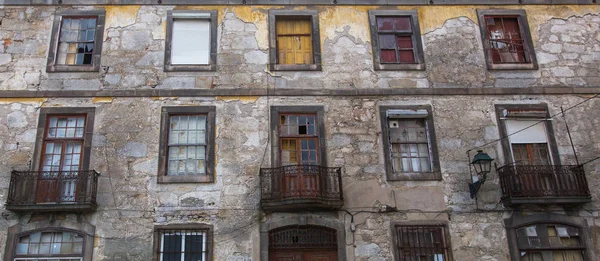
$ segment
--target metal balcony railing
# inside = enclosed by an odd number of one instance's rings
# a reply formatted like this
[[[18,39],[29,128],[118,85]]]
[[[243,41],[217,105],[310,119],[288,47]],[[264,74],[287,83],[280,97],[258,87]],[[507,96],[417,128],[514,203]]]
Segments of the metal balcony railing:
[[[545,197],[556,198],[566,198],[571,197],[590,198],[590,193],[583,166],[577,165],[507,165],[497,169],[501,187],[503,200],[515,198],[541,198]]]
[[[14,211],[66,211],[70,210],[85,211],[96,209],[96,198],[99,173],[93,170],[86,170],[84,171],[12,171],[11,176],[8,196],[6,204],[7,209]]]
[[[340,167],[326,167],[311,165],[293,165],[273,168],[260,168],[261,201],[275,203],[290,200],[309,200],[313,199],[327,201],[332,201],[343,202],[341,171]]]

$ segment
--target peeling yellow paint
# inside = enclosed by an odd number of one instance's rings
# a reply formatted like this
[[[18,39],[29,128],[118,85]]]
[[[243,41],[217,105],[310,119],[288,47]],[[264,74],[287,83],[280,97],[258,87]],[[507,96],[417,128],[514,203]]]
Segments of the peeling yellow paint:
[[[225,102],[235,101],[239,101],[249,103],[253,103],[257,101],[259,97],[260,96],[218,96],[217,95],[216,100],[226,101]]]
[[[109,28],[122,27],[128,26],[134,24],[135,24],[138,12],[141,6],[137,5],[125,6],[114,5],[109,5],[104,7],[106,11],[105,24],[104,41],[107,37],[107,32],[106,32]]]
[[[92,101],[94,103],[112,103],[114,99],[113,97],[94,97]]]
[[[374,8],[363,6],[354,6],[352,7],[343,7],[327,8],[323,11],[319,13],[319,23],[321,40],[323,41],[328,38],[331,39],[335,38],[338,33],[344,32],[346,26],[349,26],[349,34],[365,42],[370,42],[370,35],[368,15],[368,10]]]
[[[94,248],[100,246],[100,237],[99,235],[95,235],[94,238]]]
[[[0,98],[0,104],[13,103],[43,103],[47,101],[49,99],[45,98]]]

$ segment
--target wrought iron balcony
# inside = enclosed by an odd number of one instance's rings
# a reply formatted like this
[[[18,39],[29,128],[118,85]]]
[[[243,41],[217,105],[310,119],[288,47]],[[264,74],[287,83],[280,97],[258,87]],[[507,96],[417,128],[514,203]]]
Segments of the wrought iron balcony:
[[[507,165],[497,169],[500,181],[502,192],[502,202],[507,206],[523,204],[579,204],[592,201],[583,166],[573,165]]]
[[[6,204],[6,209],[16,212],[57,212],[61,211],[70,212],[86,212],[95,211],[97,206],[96,201],[97,188],[99,173],[93,170],[85,171],[12,171],[11,176],[8,197]]]
[[[339,209],[343,204],[342,184],[341,175],[341,168],[333,167],[325,167],[310,165],[294,165],[274,168],[260,168],[260,174],[261,196],[261,206],[266,211],[274,211],[281,210],[285,211],[317,209],[324,210]]]

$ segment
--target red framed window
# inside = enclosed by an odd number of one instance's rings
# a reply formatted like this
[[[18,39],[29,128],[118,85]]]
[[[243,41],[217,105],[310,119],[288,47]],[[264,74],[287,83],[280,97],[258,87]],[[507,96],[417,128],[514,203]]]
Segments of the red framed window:
[[[395,16],[393,17],[377,17],[377,28],[379,44],[380,58],[380,62],[383,63],[399,64],[406,63],[411,64],[416,63],[415,41],[412,28],[411,16]]]
[[[44,141],[41,165],[41,171],[78,171],[80,168],[82,157],[86,120],[86,115],[69,115],[67,116],[49,116],[44,136]]]
[[[487,31],[487,39],[489,42],[490,48],[489,50],[491,59],[493,63],[529,63],[530,60],[526,51],[525,44],[521,31],[521,25],[517,16],[485,16],[485,20]]]

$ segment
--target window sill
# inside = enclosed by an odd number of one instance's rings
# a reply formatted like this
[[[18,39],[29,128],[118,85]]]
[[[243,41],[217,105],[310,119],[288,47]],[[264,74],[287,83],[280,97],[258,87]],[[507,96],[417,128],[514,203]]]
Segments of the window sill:
[[[491,70],[537,70],[539,66],[535,63],[523,63],[519,64],[515,63],[511,64],[509,63],[505,63],[507,64],[488,64],[488,69]]]
[[[320,71],[322,70],[321,65],[315,64],[271,64],[271,71]]]
[[[216,71],[216,68],[217,69],[215,64],[203,64],[195,65],[189,64],[191,65],[165,65],[164,67],[164,71],[167,72],[185,72],[204,71]]]
[[[387,176],[387,180],[390,181],[441,181],[442,177],[440,172],[430,172],[424,173],[418,172],[414,172],[412,173],[392,173]]]
[[[191,176],[193,175],[185,176],[166,176],[160,175],[159,177],[158,175],[157,183],[161,184],[176,183],[212,183],[213,181],[213,176],[209,175],[197,175]]]
[[[422,63],[418,64],[379,64],[375,63],[374,65],[374,69],[376,70],[387,71],[399,71],[403,70],[410,71],[421,71],[425,70],[425,64]]]
[[[51,65],[47,66],[46,71],[47,73],[72,72],[97,72],[100,70],[100,66],[92,65]]]

